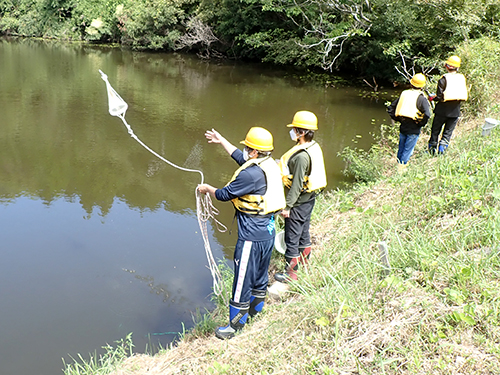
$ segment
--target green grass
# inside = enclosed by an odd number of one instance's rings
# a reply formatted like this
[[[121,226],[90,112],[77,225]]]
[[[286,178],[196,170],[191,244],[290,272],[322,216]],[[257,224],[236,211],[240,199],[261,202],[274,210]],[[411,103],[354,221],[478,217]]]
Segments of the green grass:
[[[102,375],[109,374],[114,371],[121,365],[124,359],[132,355],[133,344],[132,341],[132,334],[128,334],[125,338],[115,342],[116,346],[107,345],[103,347],[105,353],[101,355],[95,353],[89,355],[89,359],[85,359],[80,355],[78,355],[78,359],[72,358],[74,363],[66,364],[63,358],[63,362],[65,367],[64,372],[65,375]]]
[[[356,185],[349,191],[338,190],[323,195],[318,199],[313,218],[314,249],[309,267],[299,269],[299,281],[291,285],[291,292],[283,303],[269,301],[263,313],[232,340],[226,342],[215,339],[212,334],[213,322],[227,322],[226,311],[200,319],[199,331],[180,344],[155,356],[159,369],[167,364],[172,373],[206,374],[333,374],[346,373],[369,374],[500,374],[500,272],[500,199],[498,167],[500,144],[500,128],[487,137],[480,137],[480,128],[471,128],[454,139],[446,155],[432,158],[422,150],[404,174],[393,173],[371,184]],[[379,241],[387,243],[390,272],[380,258]],[[141,373],[140,363],[134,361],[135,370],[125,367],[125,373]],[[230,272],[226,270],[225,280],[231,280]]]
[[[158,367],[167,366],[172,373],[195,374],[440,374],[500,374],[500,150],[500,129],[493,130],[490,136],[482,138],[480,126],[485,117],[500,118],[498,93],[500,80],[483,82],[486,66],[497,66],[498,61],[488,62],[497,57],[500,48],[497,42],[486,39],[479,43],[462,47],[470,81],[483,86],[484,92],[471,105],[471,113],[482,113],[476,121],[471,118],[464,120],[445,155],[433,157],[425,152],[425,140],[418,145],[405,174],[396,174],[395,149],[391,145],[392,134],[386,134],[373,150],[364,153],[348,152],[348,156],[360,183],[344,190],[340,189],[318,197],[312,220],[314,245],[309,267],[300,269],[298,282],[291,284],[291,291],[284,302],[269,301],[263,312],[232,340],[224,342],[213,338],[213,327],[227,322],[227,304],[231,289],[232,271],[223,266],[224,294],[216,298],[217,309],[208,315],[198,314],[196,327],[178,345],[155,356]],[[66,374],[107,374],[130,352],[120,345],[103,356],[67,366]],[[124,363],[126,374],[143,373],[139,362],[133,361],[129,368]],[[389,268],[382,258],[379,247],[381,240],[387,244]],[[282,256],[274,255],[271,269],[282,268]],[[480,60],[479,68],[472,70],[472,59]],[[487,73],[498,78],[499,69]],[[372,163],[376,163],[376,171],[370,170]]]
[[[500,369],[497,345],[500,339],[499,288],[500,264],[499,254],[500,218],[500,190],[498,168],[500,144],[500,129],[488,137],[481,137],[479,128],[453,141],[448,153],[440,157],[425,155],[412,162],[404,175],[395,174],[370,185],[359,185],[349,194],[340,191],[325,195],[318,203],[315,212],[315,226],[326,241],[321,243],[322,253],[316,258],[308,271],[301,274],[300,281],[295,287],[312,311],[311,323],[321,327],[323,339],[331,337],[337,359],[345,358],[345,348],[354,359],[369,356],[371,360],[361,366],[361,373],[419,373],[446,373],[454,367],[453,358],[463,345],[474,348],[478,357],[468,356],[464,365],[472,373],[499,373]],[[388,245],[392,273],[386,277],[377,244],[384,240]],[[397,330],[387,328],[395,319],[400,326]],[[373,345],[356,340],[362,337]],[[496,360],[484,361],[491,354]],[[353,326],[359,331],[353,334]],[[342,207],[351,207],[348,212]]]

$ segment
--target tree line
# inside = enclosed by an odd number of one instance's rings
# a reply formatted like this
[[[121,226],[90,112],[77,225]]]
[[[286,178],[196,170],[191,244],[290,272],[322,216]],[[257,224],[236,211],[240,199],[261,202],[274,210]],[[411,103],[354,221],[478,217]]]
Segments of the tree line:
[[[221,57],[266,62],[279,65],[318,70],[337,71],[384,79],[397,79],[400,75],[393,67],[404,61],[415,66],[432,67],[464,42],[484,37],[500,40],[500,2],[495,0],[277,0],[5,0],[0,0],[0,34],[78,40],[98,43],[119,43],[137,50],[179,51],[194,52],[205,58]]]

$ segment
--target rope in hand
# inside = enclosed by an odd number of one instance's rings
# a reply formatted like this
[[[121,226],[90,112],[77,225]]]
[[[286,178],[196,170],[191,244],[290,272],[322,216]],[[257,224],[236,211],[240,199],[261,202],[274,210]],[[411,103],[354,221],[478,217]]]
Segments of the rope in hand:
[[[213,279],[213,288],[214,292],[218,297],[223,291],[222,276],[211,251],[210,244],[208,238],[207,223],[209,219],[213,219],[219,232],[225,232],[228,228],[214,217],[220,213],[213,205],[209,193],[202,195],[198,189],[196,190],[196,196],[197,216],[200,229],[201,230],[210,271]]]
[[[213,256],[210,245],[208,236],[207,223],[209,219],[213,219],[217,228],[220,232],[224,232],[228,229],[219,221],[215,217],[219,212],[213,205],[209,194],[202,195],[196,187],[195,191],[198,221],[203,240],[210,271],[213,279],[213,291],[218,297],[222,292],[222,277],[216,262]],[[184,168],[177,165],[164,158],[160,155],[151,149],[138,138],[134,133],[131,127],[125,119],[125,113],[128,107],[127,103],[124,101],[112,87],[109,82],[106,75],[100,69],[101,77],[105,82],[107,89],[108,97],[109,113],[113,116],[117,116],[122,120],[132,138],[133,138],[147,150],[160,159],[175,168],[189,172],[198,172],[201,176],[201,185],[204,181],[204,176],[202,171],[193,169]]]

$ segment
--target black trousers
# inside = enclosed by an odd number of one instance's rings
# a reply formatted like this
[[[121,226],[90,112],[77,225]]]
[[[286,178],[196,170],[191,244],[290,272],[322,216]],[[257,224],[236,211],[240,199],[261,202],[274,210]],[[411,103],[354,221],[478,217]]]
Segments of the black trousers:
[[[432,125],[431,131],[431,135],[429,141],[429,147],[436,148],[438,145],[438,140],[440,145],[449,145],[451,137],[456,126],[459,118],[457,117],[450,117],[435,115]],[[440,142],[439,140],[439,136],[442,130],[443,131]],[[442,129],[444,124],[444,130]]]
[[[303,249],[307,247],[311,246],[310,234],[309,231],[311,214],[315,204],[315,198],[314,198],[296,207],[292,207],[290,211],[290,217],[285,219],[285,240],[286,248],[285,257],[290,258],[300,257],[300,253],[299,249]]]

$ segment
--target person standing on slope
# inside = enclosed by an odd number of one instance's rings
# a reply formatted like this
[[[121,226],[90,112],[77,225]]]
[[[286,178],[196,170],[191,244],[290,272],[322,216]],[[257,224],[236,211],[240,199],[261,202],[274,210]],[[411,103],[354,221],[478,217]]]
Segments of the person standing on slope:
[[[422,90],[426,83],[426,77],[421,72],[414,75],[410,81],[412,88],[402,92],[399,98],[392,102],[389,106],[387,110],[391,118],[396,121],[400,122],[400,129],[398,153],[397,152],[398,170],[400,171],[404,170],[413,152],[418,140],[422,127],[426,125],[430,115],[430,105],[423,91]]]
[[[306,265],[311,253],[310,224],[311,214],[315,204],[315,197],[327,186],[327,180],[322,149],[313,139],[314,133],[318,128],[316,115],[309,111],[297,111],[294,116],[292,123],[286,126],[291,128],[290,133],[291,139],[297,144],[282,156],[279,163],[286,193],[286,208],[280,213],[285,219],[285,241],[286,247],[285,256],[286,266],[283,273],[276,273],[274,277],[276,281],[285,283],[291,280],[297,280],[296,272],[300,263]]]
[[[249,316],[253,317],[263,309],[268,283],[268,269],[275,238],[275,220],[274,215],[285,207],[285,199],[279,167],[270,155],[273,148],[273,138],[271,133],[262,127],[253,127],[248,132],[244,141],[239,142],[245,145],[243,152],[233,145],[213,129],[204,133],[209,143],[217,143],[222,145],[229,155],[240,165],[227,185],[220,189],[207,184],[198,185],[199,191],[203,194],[208,193],[220,201],[232,201],[235,208],[238,227],[238,238],[234,252],[234,275],[232,291],[232,297],[229,303],[229,325],[217,328],[215,334],[219,339],[230,339],[244,326]]]
[[[449,146],[452,135],[461,114],[461,102],[468,100],[468,94],[465,75],[457,72],[462,62],[459,56],[450,56],[445,63],[446,74],[444,74],[438,82],[436,96],[430,99],[437,102],[434,111],[434,117],[428,146],[430,154],[435,154],[437,149],[438,154],[443,154]],[[439,139],[442,130],[441,140]]]

